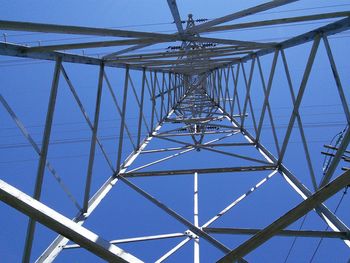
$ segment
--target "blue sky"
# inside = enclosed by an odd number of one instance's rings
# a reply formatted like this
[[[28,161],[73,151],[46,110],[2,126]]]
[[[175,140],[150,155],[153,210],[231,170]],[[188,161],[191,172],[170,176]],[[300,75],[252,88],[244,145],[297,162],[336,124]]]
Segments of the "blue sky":
[[[1,20],[7,20],[98,27],[113,27],[122,29],[169,33],[177,31],[166,1],[28,1],[0,1]],[[119,181],[116,186],[103,201],[84,225],[107,240],[138,236],[179,232],[184,232],[186,228]],[[48,158],[76,198],[81,202],[83,197],[91,133],[73,98],[63,77],[61,76]],[[300,110],[317,179],[321,178],[323,157],[320,153],[333,137],[345,127],[345,119],[325,51],[321,42]],[[54,67],[54,62],[40,61],[0,56],[0,90],[35,140],[40,144]],[[212,226],[221,227],[263,228],[303,200],[278,173],[268,182]],[[33,193],[38,157],[3,108],[0,108],[0,178],[29,194]],[[202,225],[231,202],[267,176],[268,172],[250,173],[203,174],[199,176],[199,220]],[[131,180],[136,184],[192,222],[193,208],[193,175],[182,175],[177,177],[141,178]],[[0,254],[1,262],[20,262],[24,243],[27,217],[0,202]],[[93,119],[95,99],[98,79],[98,67],[94,66],[63,63],[65,68],[90,118]],[[195,18],[215,18],[264,2],[260,1],[223,1],[177,1],[181,17],[186,20],[187,14],[192,13]],[[242,22],[319,13],[350,10],[349,1],[309,1],[295,3],[254,17],[236,20]],[[291,112],[291,101],[281,58],[279,57],[270,100],[280,141],[284,136]],[[120,119],[104,81],[100,120],[99,135],[108,154],[115,164],[120,123]],[[193,167],[224,167],[242,165],[246,163],[226,156],[204,151],[193,152],[154,166],[154,170],[181,169]],[[332,20],[295,26],[279,27],[214,34],[218,37],[245,40],[279,41],[323,25]],[[295,124],[284,163],[308,188],[312,188],[299,133]],[[102,38],[36,33],[1,31],[9,42],[32,45],[55,44],[64,41],[95,41]],[[245,258],[250,262],[283,262],[293,240],[291,237],[274,237]],[[44,203],[69,217],[75,216],[77,211],[50,173],[46,170],[42,199]],[[148,262],[154,261],[180,242],[182,238],[119,245],[136,256]],[[349,93],[349,33],[345,32],[330,38],[330,42],[347,97]],[[312,43],[286,50],[295,92],[297,92]],[[328,239],[323,241],[314,262],[347,262],[350,252],[341,240]],[[299,237],[287,262],[309,262],[319,240]],[[92,193],[112,174],[99,149],[97,149],[93,175]],[[64,250],[56,262],[102,262],[99,258],[82,249]],[[38,224],[33,251],[33,260],[39,256],[55,237],[55,233]],[[125,69],[107,68],[106,73],[117,95],[117,100],[121,104]],[[127,111],[127,122],[132,134],[136,136],[138,111],[133,93],[129,88]],[[259,115],[263,100],[263,95],[259,77],[256,70],[253,76],[252,100],[255,114]],[[213,262],[223,256],[221,252],[201,238],[201,262]],[[193,257],[193,242],[189,242],[166,262],[190,262]],[[302,229],[324,230],[326,225],[313,210],[308,215]],[[230,248],[234,248],[249,236],[212,235]],[[269,121],[266,117],[261,142],[275,154]],[[350,224],[349,210],[350,198],[346,195],[337,214],[346,224]],[[264,76],[267,83],[273,55],[261,57]],[[102,50],[98,49],[72,51],[78,54],[96,54],[100,56],[115,49],[107,48]],[[167,153],[137,159],[132,167],[136,167],[158,158],[165,157]],[[132,70],[131,76],[136,89],[140,93],[142,73]],[[172,145],[155,138],[146,149],[154,149]],[[325,203],[333,211],[342,195],[342,191]],[[241,148],[229,150],[258,157],[257,150]],[[124,134],[124,159],[132,150],[132,146]],[[163,50],[170,44],[158,44],[144,50],[158,52]],[[145,116],[150,119],[150,101],[147,93]],[[226,142],[244,142],[242,136],[234,136]],[[244,85],[241,77],[239,84],[242,101]],[[246,127],[252,131],[252,119],[248,117]],[[300,225],[300,219],[288,229],[297,229]],[[245,63],[245,68],[248,72],[250,64]],[[163,130],[172,127],[164,125]],[[336,175],[342,173],[338,168]],[[342,162],[339,167],[347,165]],[[206,140],[215,138],[208,136]]]

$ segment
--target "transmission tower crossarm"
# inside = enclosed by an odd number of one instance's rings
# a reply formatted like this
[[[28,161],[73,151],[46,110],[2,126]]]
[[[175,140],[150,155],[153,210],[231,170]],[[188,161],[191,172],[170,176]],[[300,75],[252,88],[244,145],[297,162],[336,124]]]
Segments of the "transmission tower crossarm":
[[[350,17],[346,17],[348,18],[341,19],[318,28],[291,38],[281,42],[277,45],[281,49],[285,49],[300,45],[309,42],[313,41],[317,35],[324,35],[328,36],[340,33],[349,29],[350,25]],[[255,56],[261,56],[269,54],[274,52],[276,48],[265,48],[267,49],[262,49],[253,54],[249,54],[249,55],[242,57],[242,62],[245,62],[251,59]]]
[[[298,1],[299,0],[276,0],[274,1],[270,1],[260,5],[256,6],[237,12],[218,18],[212,20],[196,26],[192,27],[190,31],[193,32],[202,32],[213,26],[231,21],[237,19],[261,12],[281,6]]]
[[[126,64],[115,62],[104,61],[101,59],[84,55],[80,55],[64,53],[63,52],[51,51],[40,52],[34,51],[29,51],[29,48],[26,46],[8,43],[0,42],[0,55],[20,57],[43,60],[56,61],[57,58],[61,58],[63,62],[94,65],[99,65],[102,63],[109,67],[126,68]],[[134,70],[138,70],[142,71],[144,68],[140,66],[130,65],[129,64],[129,68]],[[167,72],[169,71],[160,69],[157,71],[163,72]]]
[[[167,34],[148,32],[135,31],[119,30],[121,29],[103,28],[86,27],[78,26],[72,26],[53,24],[34,23],[28,22],[24,22],[10,21],[0,20],[0,29],[5,30],[17,31],[38,32],[50,33],[65,34],[89,35],[96,36],[124,37],[129,38],[165,38],[174,37],[173,35]]]
[[[204,31],[206,32],[211,32],[231,30],[258,27],[277,25],[292,23],[311,21],[342,17],[346,17],[350,16],[350,12],[348,11],[344,11],[340,12],[325,13],[319,14],[294,17],[281,18],[277,19],[259,21],[251,22],[236,24],[211,27]]]

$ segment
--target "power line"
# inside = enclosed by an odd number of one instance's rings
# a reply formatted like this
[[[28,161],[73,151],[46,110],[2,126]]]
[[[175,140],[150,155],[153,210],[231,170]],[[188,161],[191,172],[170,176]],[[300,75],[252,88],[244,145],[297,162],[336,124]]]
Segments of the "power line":
[[[337,107],[343,105],[339,103],[336,104],[316,104],[304,105],[300,106],[301,110],[303,108],[318,108],[318,107],[322,108]],[[51,126],[53,127],[60,126],[75,125],[86,124],[86,121],[74,122],[76,121],[72,122],[63,122],[55,123]],[[30,125],[26,125],[27,128],[41,128],[45,126],[41,124],[32,124]],[[104,122],[112,122],[120,120],[120,118],[115,118],[111,119],[103,119],[98,122]],[[278,107],[273,107],[273,109],[286,109],[290,110],[292,108],[288,106],[280,106]],[[5,130],[18,129],[17,127],[1,127],[0,131]],[[324,113],[315,113],[310,114],[302,114],[303,116],[306,115],[324,115]],[[137,119],[140,117],[136,116],[138,117],[128,117],[128,119]],[[263,108],[256,108],[256,110],[260,110]],[[149,115],[145,115],[146,118],[150,117]],[[284,116],[282,115],[278,115],[280,116],[275,116],[278,117]],[[283,115],[285,116],[290,117],[290,115]]]
[[[86,138],[80,137],[82,138],[72,138],[58,139],[54,141],[50,142],[50,145],[69,144],[88,142],[90,142],[92,138]],[[338,123],[321,123],[323,124],[315,123],[304,123],[304,128],[335,127],[339,126],[343,126],[344,125],[343,121]],[[10,144],[0,145],[0,150],[5,149],[21,148],[25,147],[29,147],[30,145],[26,143],[14,143]],[[107,136],[102,136],[98,138],[102,141],[110,140],[114,140],[119,138],[119,136],[111,135],[105,135]],[[279,126],[275,126],[276,129],[285,128],[287,128],[288,124]],[[273,127],[271,126],[263,126],[262,128],[263,130],[270,129]],[[132,137],[136,138],[138,134],[131,134]],[[252,129],[248,125],[247,129]],[[144,133],[143,135],[144,137],[148,134]],[[128,138],[123,138],[123,140],[128,140]],[[294,129],[298,128],[294,126],[293,129]]]
[[[319,241],[315,249],[309,262],[310,263],[312,263],[315,258],[316,255],[319,249],[319,248],[321,245],[324,238],[322,236]],[[336,207],[334,211],[334,214],[336,214],[344,198],[347,193],[347,191],[349,186],[346,186],[346,187]],[[329,226],[328,225],[325,229],[326,232],[329,228]]]
[[[296,236],[295,236],[291,245],[289,249],[286,257],[284,261],[284,263],[286,263],[287,262],[292,251],[294,247],[298,237]],[[300,225],[298,230],[300,231],[302,228],[304,224],[308,214],[306,214],[303,218],[303,219]]]

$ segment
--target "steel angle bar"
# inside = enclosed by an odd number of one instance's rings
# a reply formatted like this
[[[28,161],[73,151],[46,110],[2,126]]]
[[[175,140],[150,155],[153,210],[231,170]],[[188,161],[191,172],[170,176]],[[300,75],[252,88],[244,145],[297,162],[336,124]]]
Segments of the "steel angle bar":
[[[293,17],[281,18],[269,20],[258,21],[243,23],[228,25],[211,27],[204,31],[207,32],[212,32],[230,30],[238,29],[238,30],[247,28],[268,26],[275,25],[279,25],[284,24],[301,22],[310,21],[321,20],[333,18],[344,17],[350,16],[350,12],[349,11],[346,11],[342,12],[335,12],[319,14],[301,16]]]
[[[271,177],[277,173],[277,170],[274,171],[268,174],[268,176],[259,181],[255,186],[251,188],[245,193],[239,197],[231,203],[216,215],[209,220],[204,224],[202,225],[202,229],[204,229],[206,228],[220,218],[229,211],[235,206],[239,203],[244,199],[246,198],[260,187],[270,179],[271,179]]]
[[[152,74],[151,72],[150,74],[151,90],[148,84],[148,80],[146,79],[148,89],[150,97],[153,98],[154,98],[155,92],[155,81],[153,81]],[[155,114],[157,114],[156,109],[156,100],[154,99],[152,99],[152,105],[151,122],[151,130],[153,129],[154,123]],[[154,72],[154,73],[156,77],[156,72]]]
[[[230,96],[229,89],[229,79],[230,71],[230,67],[228,67],[225,72],[225,70],[224,70],[225,86],[224,104],[224,108],[226,112],[226,108],[227,100],[229,100]],[[231,105],[230,102],[229,104]]]
[[[97,134],[99,121],[99,117],[101,101],[103,84],[103,78],[104,66],[105,65],[101,64],[99,73],[98,86],[97,92],[95,109],[94,122],[92,132],[91,142],[90,147],[90,151],[88,165],[86,180],[84,196],[83,208],[83,212],[86,212],[88,208],[88,202],[90,198],[90,191],[92,179],[92,173],[95,155],[95,149],[97,138]]]
[[[323,238],[330,238],[345,239],[349,240],[350,238],[348,233],[346,232],[321,231],[314,230],[281,230],[274,235],[279,236],[283,236],[290,237],[288,236],[297,237],[303,237],[318,238],[316,237]],[[202,229],[208,233],[222,234],[243,235],[254,235],[263,230],[262,229],[232,228],[221,228],[223,227],[217,228],[207,227]]]
[[[192,146],[184,146],[182,147],[172,147],[156,149],[146,150],[142,151],[141,154],[148,154],[164,152],[171,151],[175,151],[187,149],[191,147]]]
[[[279,43],[278,45],[281,49],[285,49],[300,45],[309,42],[313,41],[316,37],[320,35],[320,34],[328,36],[332,35],[348,30],[350,26],[350,17],[348,17],[326,25],[313,30],[308,32],[286,40]],[[251,59],[255,56],[261,56],[269,54],[274,52],[275,48],[269,48],[265,49],[261,49],[253,54],[242,57],[243,62]]]
[[[261,245],[274,236],[278,232],[291,224],[323,202],[335,194],[350,183],[350,171],[347,171],[326,186],[319,190],[295,207],[286,213],[281,217],[268,226],[248,240],[233,250],[231,252],[217,262],[233,262],[239,258],[246,255]]]
[[[165,73],[162,73],[162,89],[160,95],[161,93],[161,107],[160,105],[161,110],[160,114],[160,118],[163,119],[163,109],[165,113],[166,111],[164,100],[164,96],[165,82]]]
[[[167,0],[167,2],[171,12],[174,19],[175,24],[177,28],[178,32],[180,35],[183,34],[184,31],[183,30],[182,23],[178,8],[176,2],[176,0]]]
[[[151,45],[152,44],[138,44],[140,45],[136,45],[117,51],[104,56],[103,59],[108,60],[106,59],[114,58],[112,57],[116,56],[130,52],[147,47]]]
[[[188,146],[194,146],[192,145],[182,141],[176,140],[171,138],[163,137],[158,137],[161,139],[169,141],[183,145]],[[228,134],[224,136],[210,141],[203,144],[201,145],[210,145],[210,143],[222,140],[232,136],[236,134],[234,133],[230,133],[232,134]]]
[[[228,22],[237,19],[252,15],[261,12],[281,6],[298,1],[296,0],[274,0],[276,1],[272,1],[259,5],[234,13],[218,18],[190,28],[191,33],[192,32],[204,32],[208,29],[216,25]]]
[[[137,143],[137,147],[141,146],[140,145],[141,140],[142,122],[142,118],[144,121],[144,123],[149,134],[150,132],[150,131],[146,121],[144,118],[143,112],[144,108],[144,97],[145,83],[146,73],[144,68],[142,75],[142,81],[141,96],[139,106],[139,115],[138,124]]]
[[[177,251],[191,240],[190,236],[189,238],[188,236],[187,238],[180,242],[180,243],[170,250],[160,258],[159,259],[155,261],[155,263],[159,263],[163,262],[167,259]]]
[[[174,35],[167,38],[150,37],[148,38],[137,38],[118,40],[112,40],[89,42],[75,43],[71,43],[52,45],[29,47],[28,50],[30,52],[41,52],[63,50],[83,49],[94,48],[108,47],[121,46],[133,45],[137,44],[139,45],[154,44],[177,41],[179,38]],[[270,47],[276,43],[260,43],[249,41],[245,41],[228,39],[201,37],[184,36],[182,40],[189,41],[203,42],[205,43],[209,42],[230,45],[237,45],[249,47],[259,48]]]
[[[140,242],[153,240],[157,240],[174,238],[183,237],[187,235],[183,233],[173,233],[171,234],[167,234],[157,235],[138,237],[128,238],[113,240],[109,241],[110,244],[119,244],[136,242]],[[81,246],[77,244],[70,244],[72,245],[68,245],[64,246],[64,249],[70,249],[81,248]]]
[[[29,58],[34,59],[54,61],[59,58],[64,62],[73,63],[95,65],[99,65],[104,62],[102,59],[87,56],[72,54],[65,53],[52,51],[40,52],[29,51],[29,48],[25,46],[9,43],[0,42],[0,55]],[[126,68],[126,63],[107,62],[106,61],[105,66],[121,68]],[[142,67],[130,65],[129,67],[135,70],[142,70]]]
[[[33,199],[40,200],[41,195],[45,169],[48,150],[52,126],[57,94],[60,75],[62,62],[62,58],[58,58],[56,61],[51,88],[50,94],[46,116],[45,124],[40,152],[40,155],[36,178]],[[33,218],[29,218],[24,248],[22,261],[25,263],[30,262],[32,248],[35,230],[35,222]]]
[[[191,64],[192,61],[197,63],[202,62],[201,60],[205,58],[215,62],[226,61],[231,61],[239,58],[238,55],[246,55],[252,52],[257,49],[249,50],[237,51],[228,49],[228,50],[209,52],[206,50],[199,50],[195,53],[189,52],[185,53],[185,52],[181,53],[175,52],[168,52],[160,53],[163,55],[145,56],[148,54],[137,56],[139,57],[134,57],[130,56],[130,58],[121,56],[107,61],[109,62],[130,63],[140,63],[134,65],[140,65],[143,63],[146,65],[165,65],[172,64],[170,65],[179,64]],[[180,56],[177,54],[181,54],[183,56],[193,54],[193,56],[199,56],[200,59],[189,58],[175,59],[168,59],[171,58],[177,58]],[[226,57],[228,58],[221,58]]]
[[[201,56],[201,58],[204,53],[207,54],[215,53],[220,54],[220,53],[241,52],[245,51],[250,52],[254,49],[244,47],[240,47],[231,45],[231,46],[218,47],[202,49],[190,50],[183,50],[168,52],[155,52],[139,53],[120,56],[115,57],[112,59],[107,60],[110,61],[130,61],[135,60],[154,59],[159,58],[178,57],[182,57],[186,55],[191,56]]]
[[[122,37],[133,38],[157,37],[162,38],[172,38],[175,36],[171,35],[158,33],[145,32],[137,31],[130,31],[117,29],[101,28],[75,26],[60,25],[25,22],[10,21],[0,20],[0,28],[3,30],[19,31],[38,32],[50,33],[67,34],[87,35],[102,36]]]
[[[231,109],[231,115],[229,116],[233,116],[235,103],[237,101],[238,114],[240,115],[242,114],[241,109],[238,93],[237,88],[238,90],[238,81],[240,69],[240,64],[241,66],[240,62],[237,66],[236,74],[235,76],[233,68],[231,65],[231,73],[234,84],[233,91],[233,97]]]
[[[218,143],[214,144],[214,143],[207,145],[207,147],[223,147],[240,146],[253,146],[256,144],[254,143],[247,142],[244,142],[240,143]]]
[[[184,154],[188,152],[193,151],[195,149],[192,145],[191,148],[184,150],[168,156],[161,158],[146,164],[135,168],[129,171],[130,173],[134,173],[135,172],[143,169],[148,167],[168,160]]]
[[[259,163],[265,164],[269,164],[269,162],[246,156],[239,154],[232,153],[223,151],[222,150],[212,149],[202,145],[198,145],[199,148],[214,152],[219,153],[237,158],[246,160]]]
[[[249,74],[249,78],[248,81],[246,75],[245,71],[244,66],[241,62],[242,70],[243,74],[246,88],[246,96],[243,109],[241,126],[244,127],[245,118],[247,110],[247,106],[249,105],[251,113],[255,133],[257,133],[257,127],[251,100],[250,92],[254,69],[255,69],[255,62],[256,58],[254,57],[252,60]]]
[[[140,177],[158,176],[177,175],[192,174],[196,172],[200,174],[219,173],[243,172],[263,171],[276,169],[276,166],[271,165],[269,165],[264,166],[251,166],[233,167],[229,167],[207,168],[197,168],[178,170],[165,170],[155,171],[139,172],[135,172],[132,170],[125,173],[119,175],[126,178],[131,177],[135,178]]]
[[[155,137],[159,136],[174,135],[178,135],[178,133],[173,133],[176,132],[180,132],[184,129],[188,129],[190,127],[187,124],[178,128],[173,129],[164,131],[162,132],[160,132],[156,134],[155,133]],[[179,108],[176,109],[179,110]]]
[[[120,165],[121,165],[122,152],[123,148],[123,139],[125,122],[126,108],[127,99],[128,89],[129,72],[129,68],[126,68],[125,74],[124,85],[123,97],[122,112],[120,128],[119,137],[118,149],[117,156],[117,160],[116,167],[118,174],[120,170],[121,169]]]
[[[116,40],[101,41],[89,42],[62,44],[42,46],[29,47],[27,52],[45,52],[49,51],[68,50],[81,49],[96,48],[107,47],[122,46],[138,44],[153,44],[173,41],[174,40],[155,38],[151,37],[153,38],[143,38]]]
[[[194,174],[194,196],[193,200],[194,204],[193,215],[194,225],[195,227],[199,227],[199,217],[198,198],[198,174],[196,171]],[[200,261],[200,247],[199,238],[198,236],[194,238],[194,263],[199,263]]]
[[[237,133],[237,129],[230,129],[232,130],[228,130],[210,131],[205,131],[207,132],[202,131],[201,133],[192,132],[188,133],[167,133],[167,132],[159,134],[157,134],[154,136],[158,138],[163,137],[173,137],[195,135],[202,135],[200,134],[207,135],[218,134],[233,133]]]
[[[63,235],[73,241],[82,246],[96,255],[110,262],[142,262],[142,261],[105,240],[89,230],[83,227],[36,200],[27,195],[16,188],[0,180],[0,199],[7,204],[49,228]]]

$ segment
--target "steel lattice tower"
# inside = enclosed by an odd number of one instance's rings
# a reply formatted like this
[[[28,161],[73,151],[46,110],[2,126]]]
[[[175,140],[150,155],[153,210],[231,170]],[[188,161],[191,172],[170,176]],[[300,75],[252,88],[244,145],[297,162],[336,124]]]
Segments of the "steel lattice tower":
[[[68,250],[85,249],[108,262],[142,262],[143,257],[118,247],[126,243],[160,240],[182,239],[165,253],[160,253],[156,262],[164,262],[188,243],[193,242],[193,262],[200,262],[204,242],[221,252],[218,262],[247,262],[251,253],[275,236],[300,237],[314,239],[335,239],[348,249],[350,245],[350,230],[345,221],[324,203],[350,185],[350,173],[343,163],[350,160],[347,149],[350,138],[350,115],[346,90],[328,37],[350,30],[350,11],[316,14],[232,24],[226,23],[300,1],[292,0],[276,0],[210,20],[196,19],[192,14],[182,22],[175,0],[167,0],[177,29],[177,33],[171,34],[9,21],[0,21],[0,29],[10,31],[42,32],[60,34],[126,38],[115,40],[51,45],[25,46],[4,41],[0,43],[0,55],[54,61],[55,63],[42,138],[39,143],[16,112],[16,105],[9,102],[1,92],[0,103],[38,156],[36,178],[30,178],[34,185],[33,193],[25,193],[5,180],[0,179],[0,200],[28,217],[22,262],[51,262]],[[181,224],[183,230],[178,232],[126,238],[109,241],[85,226],[85,222],[119,184],[125,186]],[[302,120],[301,107],[317,55],[323,52],[335,82],[333,94],[339,100],[345,127],[334,145],[325,145],[327,161],[322,175],[315,169],[305,127]],[[90,131],[88,154],[83,182],[79,185],[83,193],[82,201],[73,194],[66,180],[49,156],[53,144],[51,136],[57,102],[62,84],[67,87]],[[237,228],[233,219],[224,227],[214,225],[277,176],[300,198],[299,202],[261,228]],[[247,41],[228,38],[204,37],[206,33],[312,21],[327,20],[327,24],[280,42]],[[201,201],[201,178],[209,174],[226,190],[224,175],[244,175],[241,180],[255,177],[256,182],[244,191],[231,193],[233,199],[202,223],[200,206],[207,207]],[[144,190],[159,178],[185,178],[191,177],[191,200],[185,205],[191,208],[191,217],[183,215],[152,192]],[[92,116],[80,95],[68,68],[71,63],[94,65],[99,71]],[[109,152],[99,129],[101,122],[101,110],[106,93],[119,117],[117,138],[114,144],[116,150],[114,158]],[[60,194],[69,198],[77,213],[73,218],[41,200],[46,178],[50,173],[63,190]],[[305,157],[303,176],[293,172],[294,168],[286,165],[286,154],[291,143],[292,133],[298,133],[301,141],[300,153]],[[287,50],[309,45],[300,81],[296,85],[291,72]],[[38,222],[58,235],[37,259],[32,254]],[[286,229],[313,210],[328,229],[291,230]],[[288,100],[289,117],[282,133],[278,129],[271,101],[280,97]],[[102,57],[80,55],[67,51],[92,48],[126,46],[130,47],[112,52]],[[101,171],[95,170],[98,151],[108,171],[108,178],[95,190],[94,181]],[[171,43],[170,50],[162,52],[142,52],[143,48],[160,43]],[[232,237],[249,235],[247,239],[234,246],[219,238],[223,233]],[[109,69],[123,71],[123,86],[115,87]],[[285,77],[284,89],[273,87],[281,74]],[[136,112],[137,118],[131,126],[129,112]],[[167,188],[155,184],[160,193],[166,195]],[[191,154],[193,161],[184,162],[180,159]],[[165,163],[175,159],[175,165],[169,168]],[[244,219],[252,216],[248,213],[238,215]],[[271,206],[263,213],[269,213],[276,208]],[[272,142],[265,146],[264,138],[269,138]],[[270,62],[266,62],[265,57],[270,57]]]

